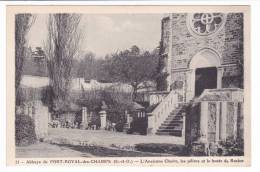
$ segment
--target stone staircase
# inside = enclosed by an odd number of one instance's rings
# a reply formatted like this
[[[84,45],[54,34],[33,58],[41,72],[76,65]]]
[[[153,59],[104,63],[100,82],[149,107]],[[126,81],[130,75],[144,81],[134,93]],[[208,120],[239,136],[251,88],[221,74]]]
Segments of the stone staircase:
[[[182,136],[183,131],[182,133],[184,123],[183,112],[185,112],[187,107],[186,104],[182,103],[184,104],[179,104],[179,106],[170,113],[169,116],[168,116],[157,130],[156,133],[158,135],[167,135],[183,137]]]

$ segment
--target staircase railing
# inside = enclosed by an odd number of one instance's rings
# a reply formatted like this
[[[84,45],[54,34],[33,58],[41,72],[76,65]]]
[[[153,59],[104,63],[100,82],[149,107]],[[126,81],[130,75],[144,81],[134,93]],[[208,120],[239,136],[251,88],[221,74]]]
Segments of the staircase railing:
[[[152,128],[152,133],[155,133],[156,131],[160,126],[166,119],[170,114],[170,113],[178,107],[178,95],[175,91],[171,91],[160,103],[151,113],[151,115],[148,120],[148,128]]]

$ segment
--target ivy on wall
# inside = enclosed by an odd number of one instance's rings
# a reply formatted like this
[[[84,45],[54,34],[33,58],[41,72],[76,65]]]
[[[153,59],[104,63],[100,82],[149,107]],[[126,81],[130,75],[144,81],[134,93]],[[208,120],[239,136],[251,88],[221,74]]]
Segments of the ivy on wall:
[[[166,64],[167,56],[164,56],[163,53],[165,51],[165,47],[162,42],[161,40],[160,45],[160,49],[159,54],[160,58],[159,59],[157,69],[156,86],[157,91],[166,91],[168,86],[167,79],[168,75],[170,75],[166,72],[165,67],[166,69]]]

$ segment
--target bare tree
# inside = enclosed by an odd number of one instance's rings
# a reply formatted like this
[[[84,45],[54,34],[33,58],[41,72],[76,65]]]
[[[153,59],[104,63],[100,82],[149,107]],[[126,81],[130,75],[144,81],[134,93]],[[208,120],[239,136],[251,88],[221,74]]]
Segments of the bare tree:
[[[67,102],[69,97],[68,95],[70,88],[72,76],[72,68],[73,58],[75,58],[77,54],[79,49],[80,38],[79,23],[82,15],[74,14],[58,13],[60,14],[50,14],[48,22],[48,38],[45,47],[48,60],[48,68],[50,80],[50,85],[53,89],[54,99],[56,103],[62,103]]]
[[[16,14],[15,17],[15,85],[16,95],[17,97],[18,89],[20,84],[23,67],[25,57],[26,57],[28,50],[27,45],[27,41],[26,37],[31,27],[35,20],[35,16],[34,16],[31,14]]]

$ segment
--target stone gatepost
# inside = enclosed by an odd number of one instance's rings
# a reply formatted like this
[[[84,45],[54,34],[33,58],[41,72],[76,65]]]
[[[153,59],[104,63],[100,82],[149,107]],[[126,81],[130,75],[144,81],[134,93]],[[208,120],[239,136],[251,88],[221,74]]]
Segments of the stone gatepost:
[[[48,107],[43,105],[41,101],[40,100],[36,100],[33,104],[34,109],[33,114],[33,118],[35,126],[35,132],[38,139],[46,137],[48,134],[48,128],[49,114]]]
[[[87,107],[82,107],[82,122],[81,127],[82,129],[86,129],[88,126],[88,118]]]
[[[154,129],[155,127],[155,115],[151,114],[152,113],[147,113],[148,121],[147,135],[148,134],[155,134],[156,130]]]
[[[131,119],[130,115],[126,110],[125,112],[126,120],[127,128],[130,128]]]
[[[128,130],[129,130],[131,126],[130,125],[132,121],[132,118],[126,109],[125,111],[125,115],[124,113],[126,120],[126,121],[124,125],[124,130],[123,128],[124,132],[128,132]]]
[[[108,108],[104,100],[103,102],[102,100],[101,111],[99,112],[101,123],[100,129],[106,129],[106,124],[107,120],[106,122],[107,115],[107,112],[106,111]]]
[[[207,138],[208,122],[208,102],[201,102],[201,109],[200,124],[200,142],[205,143],[207,143]]]
[[[105,129],[106,127],[106,122],[107,114],[105,110],[102,110],[99,112],[101,123],[100,129]]]

